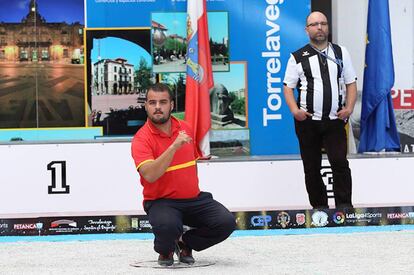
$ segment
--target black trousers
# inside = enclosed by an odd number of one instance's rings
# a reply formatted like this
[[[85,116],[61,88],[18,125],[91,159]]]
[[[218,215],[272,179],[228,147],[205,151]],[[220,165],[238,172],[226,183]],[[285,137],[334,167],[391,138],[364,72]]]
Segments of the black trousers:
[[[352,195],[352,184],[351,173],[348,161],[346,157],[347,153],[347,140],[345,128],[346,123],[340,119],[316,121],[309,118],[303,121],[299,121],[295,120],[295,130],[299,141],[301,156],[304,168],[306,188],[309,196],[310,203],[313,208],[328,208],[328,201],[326,188],[321,175],[322,148],[324,148],[331,166],[333,174],[333,188],[336,207],[352,207],[351,197]]]
[[[144,208],[147,214],[155,236],[154,245],[154,250],[161,254],[166,255],[174,250],[175,242],[183,234],[183,224],[193,228],[185,232],[182,238],[187,246],[197,251],[200,251],[212,246],[226,239],[234,230],[236,225],[235,218],[231,212],[221,204],[213,199],[212,195],[207,192],[201,192],[197,198],[191,199],[161,199],[144,202]]]

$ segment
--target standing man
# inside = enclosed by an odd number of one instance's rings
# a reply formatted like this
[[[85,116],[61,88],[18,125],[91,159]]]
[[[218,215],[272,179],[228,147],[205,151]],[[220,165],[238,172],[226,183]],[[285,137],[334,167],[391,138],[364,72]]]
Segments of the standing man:
[[[149,88],[146,97],[145,108],[149,119],[135,135],[132,141],[132,154],[143,187],[144,207],[155,235],[154,250],[159,253],[158,264],[164,266],[169,266],[173,264],[173,255],[175,250],[180,261],[189,264],[194,264],[192,249],[200,251],[212,246],[226,239],[235,230],[235,218],[223,205],[213,199],[212,194],[199,191],[196,161],[199,157],[192,137],[193,133],[188,124],[171,116],[174,106],[173,95],[168,86],[164,84],[158,83]],[[183,225],[191,226],[191,229],[183,234]]]
[[[336,207],[352,207],[351,197],[352,193],[352,184],[351,173],[347,157],[347,139],[345,127],[348,119],[353,111],[357,95],[356,77],[348,51],[342,46],[329,43],[328,38],[329,31],[327,17],[320,12],[313,12],[307,17],[305,30],[309,37],[310,43],[290,55],[287,66],[284,81],[284,95],[291,112],[294,117],[296,134],[299,141],[301,156],[304,168],[306,188],[309,196],[310,203],[313,208],[328,208],[327,192],[321,176],[322,147],[326,152],[332,169],[334,183],[333,187]],[[294,88],[298,89],[298,99],[294,99]]]

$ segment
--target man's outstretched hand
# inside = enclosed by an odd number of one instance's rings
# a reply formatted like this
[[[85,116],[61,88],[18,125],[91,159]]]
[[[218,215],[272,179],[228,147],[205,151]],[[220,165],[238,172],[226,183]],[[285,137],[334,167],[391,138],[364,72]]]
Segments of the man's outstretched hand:
[[[187,143],[191,143],[192,142],[192,138],[183,130],[184,131],[180,131],[177,137],[173,143],[172,146],[175,150],[178,150],[182,146]]]

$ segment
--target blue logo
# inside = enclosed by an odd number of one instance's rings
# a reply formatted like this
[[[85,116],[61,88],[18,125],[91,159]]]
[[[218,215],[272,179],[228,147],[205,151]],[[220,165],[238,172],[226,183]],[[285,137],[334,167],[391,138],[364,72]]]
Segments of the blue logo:
[[[262,215],[258,216],[255,216],[251,217],[251,223],[254,227],[259,226],[267,226],[268,224],[272,219],[270,215]]]

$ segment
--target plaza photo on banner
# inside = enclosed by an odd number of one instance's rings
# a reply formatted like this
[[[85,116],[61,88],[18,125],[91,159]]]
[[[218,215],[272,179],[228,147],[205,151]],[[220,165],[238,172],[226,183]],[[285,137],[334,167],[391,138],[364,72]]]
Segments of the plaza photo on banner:
[[[151,72],[152,63],[149,51],[150,47],[150,28],[126,29],[92,29],[86,31],[87,41],[87,55],[88,63],[87,68],[88,74],[88,93],[90,100],[89,102],[91,111],[90,123],[94,126],[102,126],[104,135],[106,136],[121,135],[132,135],[146,122],[146,113],[144,108],[145,96],[148,86],[152,84],[155,78]]]
[[[185,72],[186,68],[187,34],[187,24],[186,22],[187,14],[183,12],[157,12],[151,14],[152,53],[153,63],[153,71],[157,73],[166,72]],[[213,71],[229,71],[229,43],[228,12],[207,12],[209,35],[210,49]]]
[[[0,5],[0,34],[8,34],[1,36],[0,47],[0,88],[1,92],[0,97],[0,128],[31,128],[54,127],[85,127],[84,57],[84,0],[60,1],[49,0],[25,1],[9,1],[1,0]]]

